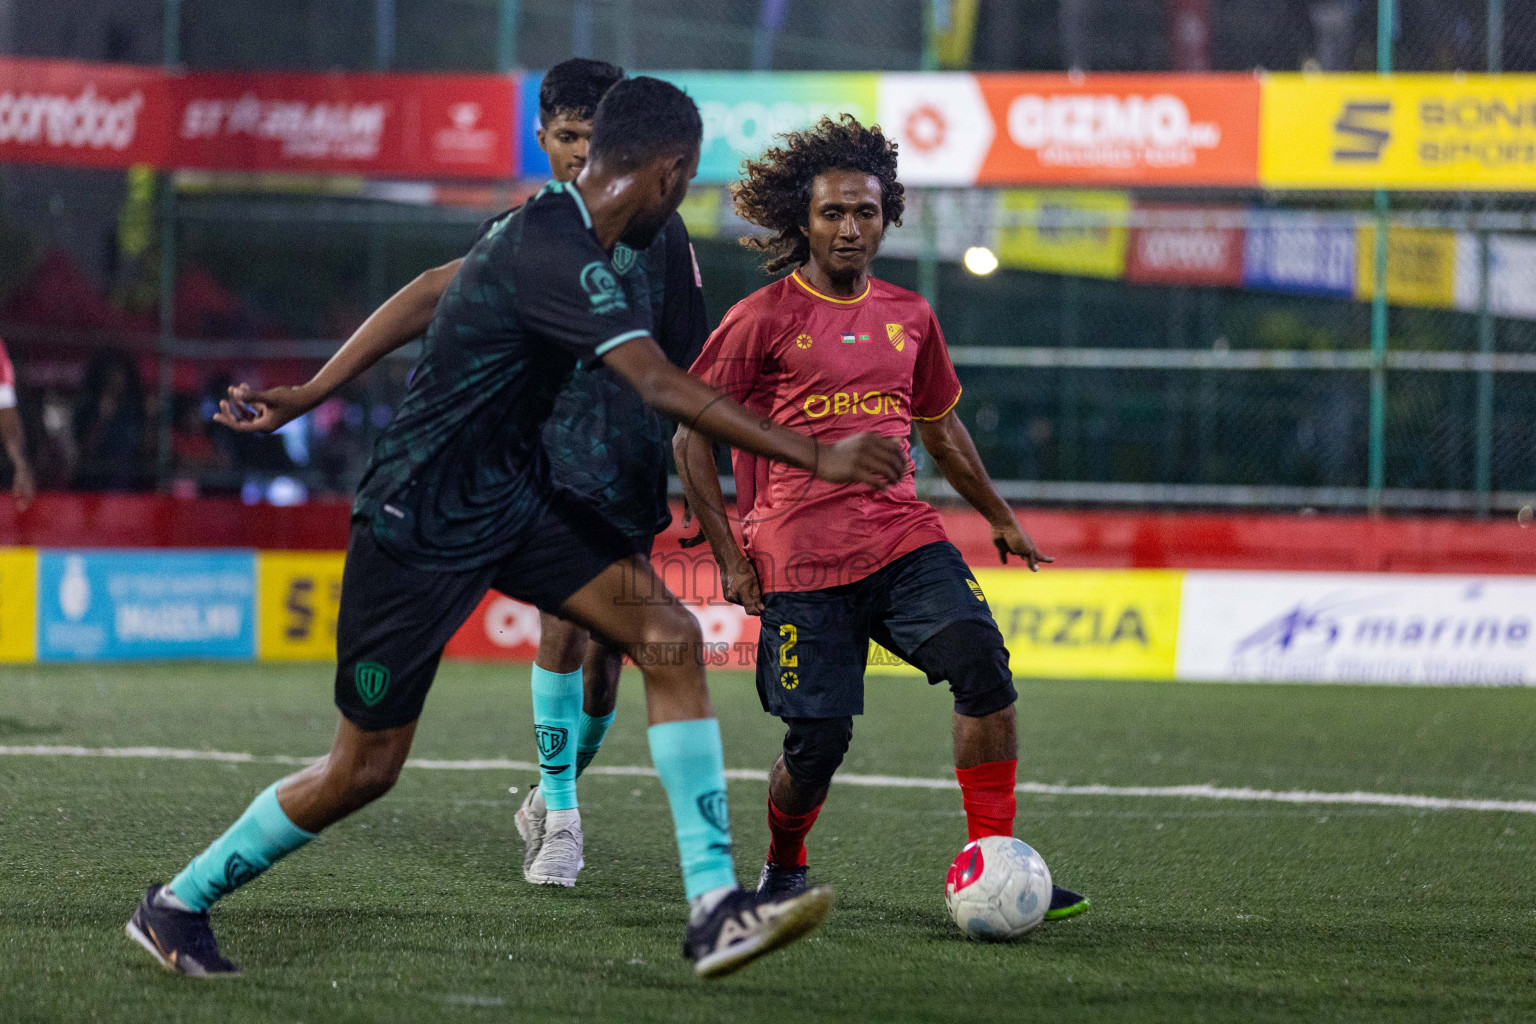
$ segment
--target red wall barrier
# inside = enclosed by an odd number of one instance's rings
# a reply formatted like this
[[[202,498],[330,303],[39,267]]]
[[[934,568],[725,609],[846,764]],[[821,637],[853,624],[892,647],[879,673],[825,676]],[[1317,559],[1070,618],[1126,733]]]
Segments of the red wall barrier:
[[[1063,567],[1109,567],[1536,574],[1536,531],[1522,529],[1508,515],[1489,520],[1349,515],[1276,515],[1021,509],[1018,515],[1041,547]],[[347,544],[349,503],[314,502],[291,508],[248,506],[235,499],[179,499],[162,495],[42,494],[26,513],[18,513],[8,496],[0,496],[0,546],[71,547],[242,547],[278,550],[342,550]],[[698,593],[709,579],[707,547],[679,550],[680,527],[676,522],[657,544],[658,562],[665,554],[669,584],[679,585],[683,576],[696,576],[684,588]],[[987,524],[970,510],[945,510],[948,534],[970,562],[979,566],[996,564]],[[680,553],[699,569],[686,569],[676,558]]]

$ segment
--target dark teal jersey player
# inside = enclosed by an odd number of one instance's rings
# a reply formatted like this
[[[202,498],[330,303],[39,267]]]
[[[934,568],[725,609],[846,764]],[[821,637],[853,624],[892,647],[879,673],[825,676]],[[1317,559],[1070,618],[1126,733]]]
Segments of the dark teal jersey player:
[[[473,247],[443,296],[423,343],[423,354],[395,417],[381,434],[357,495],[353,517],[368,521],[379,544],[402,562],[417,568],[477,568],[506,556],[546,505],[551,474],[542,434],[560,390],[579,365],[595,363],[610,347],[651,332],[649,292],[643,272],[621,276],[591,234],[591,220],[577,190],[553,181],[524,206],[496,220]]]

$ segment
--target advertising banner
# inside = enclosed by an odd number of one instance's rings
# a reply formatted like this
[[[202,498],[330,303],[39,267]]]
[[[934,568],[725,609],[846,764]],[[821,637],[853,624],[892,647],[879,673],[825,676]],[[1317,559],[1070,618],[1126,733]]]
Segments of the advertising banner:
[[[1128,228],[1131,200],[1125,192],[1049,190],[1004,190],[998,194],[997,257],[1007,267],[1104,278],[1120,278],[1125,271]]]
[[[0,663],[27,663],[36,660],[36,638],[37,552],[27,548],[2,548],[0,552]]]
[[[336,654],[336,629],[345,556],[342,552],[262,552],[257,555],[257,587],[258,657],[263,661],[333,661]]]
[[[1055,570],[1037,574],[1017,569],[978,569],[974,576],[1007,643],[1015,676],[1045,678],[1168,680],[1174,677],[1180,610],[1180,570]],[[918,674],[890,653],[874,647],[868,670],[873,673]]]
[[[175,659],[251,659],[255,655],[253,554],[246,552],[145,551],[42,551],[38,558],[38,659],[44,661]]]
[[[167,129],[171,118],[169,96],[162,73],[154,68],[0,56],[0,161],[125,168],[133,164],[162,164],[166,158]]]
[[[1243,283],[1247,287],[1293,293],[1339,297],[1354,297],[1358,278],[1356,228],[1353,220],[1347,217],[1288,211],[1252,211],[1250,215],[1244,246]]]
[[[1491,312],[1497,316],[1536,320],[1536,238],[1513,235],[1491,234],[1487,240],[1489,273],[1488,302]],[[1478,311],[1481,307],[1482,254],[1478,237],[1470,232],[1457,232],[1455,308],[1465,311]]]
[[[1231,287],[1239,287],[1243,281],[1244,231],[1240,226],[1245,212],[1240,209],[1205,208],[1172,206],[1144,206],[1138,204],[1137,210],[1148,218],[1147,226],[1132,228],[1126,266],[1126,279],[1134,283]]]
[[[512,176],[516,167],[515,78],[489,75],[192,73],[169,79],[174,100],[171,115],[175,164],[180,167],[261,171],[336,172],[428,178],[495,178]]]
[[[1393,683],[1400,684],[1528,685],[1536,683],[1536,643],[1536,580],[1528,578],[1289,573],[1187,572],[1184,579],[1176,673],[1181,680]]]
[[[697,183],[731,183],[740,179],[742,160],[756,158],[773,144],[774,136],[814,125],[822,116],[849,113],[867,125],[876,119],[876,74],[863,73],[656,72],[655,76],[671,82],[689,94],[697,103],[703,123],[703,139]]]
[[[1279,74],[1263,76],[1263,112],[1260,151],[1260,178],[1265,188],[1366,188],[1522,191],[1536,189],[1536,75],[1323,75]]]
[[[1458,249],[1456,232],[1450,230],[1389,227],[1387,231],[1386,294],[1391,304],[1450,309],[1455,303],[1457,289]],[[1358,272],[1356,298],[1369,300],[1375,291],[1376,230],[1372,225],[1359,228],[1357,247]]]
[[[901,174],[912,185],[1050,184],[1144,186],[1188,184],[1250,186],[1257,184],[1260,86],[1253,75],[1178,75],[926,74],[884,74],[879,81],[879,121],[901,144]]]

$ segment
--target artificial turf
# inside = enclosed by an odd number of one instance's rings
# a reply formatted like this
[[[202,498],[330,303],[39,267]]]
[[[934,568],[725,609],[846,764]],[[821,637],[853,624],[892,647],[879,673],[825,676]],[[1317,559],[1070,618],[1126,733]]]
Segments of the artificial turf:
[[[1536,1016],[1536,815],[1115,796],[1021,796],[1017,833],[1042,851],[1060,882],[1091,894],[1094,910],[1003,947],[966,943],[949,922],[942,903],[943,872],[966,838],[956,791],[881,787],[836,787],[810,842],[813,876],[837,887],[840,906],[812,938],[721,983],[698,983],[679,955],[684,909],[665,799],[653,777],[588,774],[580,785],[588,863],[575,890],[536,889],[523,883],[513,814],[528,772],[408,769],[395,790],[222,904],[213,917],[224,948],[247,969],[243,979],[206,984],[167,975],[121,929],[147,882],[167,879],[285,768],[267,763],[0,755],[0,1020],[9,1021],[626,1021],[1027,1021],[1529,1020]],[[1185,783],[1526,800],[1536,798],[1536,691],[1020,682],[1021,780],[1163,786]],[[0,668],[0,745],[154,746],[289,755],[323,753],[335,721],[326,666],[197,665]],[[427,704],[414,754],[435,759],[532,758],[527,669],[449,664]],[[933,778],[949,776],[947,696],[910,680],[875,679],[844,771]],[[767,768],[782,731],[760,711],[748,676],[721,672],[711,677],[730,767]],[[761,781],[730,784],[739,872],[753,880],[766,842]],[[597,765],[647,765],[640,684],[626,677],[617,721]]]

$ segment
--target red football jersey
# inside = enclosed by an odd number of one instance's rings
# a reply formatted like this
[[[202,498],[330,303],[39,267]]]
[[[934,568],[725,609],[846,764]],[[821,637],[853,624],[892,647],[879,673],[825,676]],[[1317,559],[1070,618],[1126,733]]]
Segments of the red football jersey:
[[[872,278],[862,297],[841,299],[815,291],[797,272],[748,296],[730,310],[706,344],[690,373],[770,419],[830,443],[861,431],[899,438],[906,452],[912,421],[940,419],[954,407],[962,391],[937,321],[927,302],[918,294]],[[857,581],[919,546],[947,539],[938,513],[916,497],[911,456],[902,480],[885,490],[819,481],[809,472],[737,452],[732,453],[746,549],[767,592],[816,590]]]

